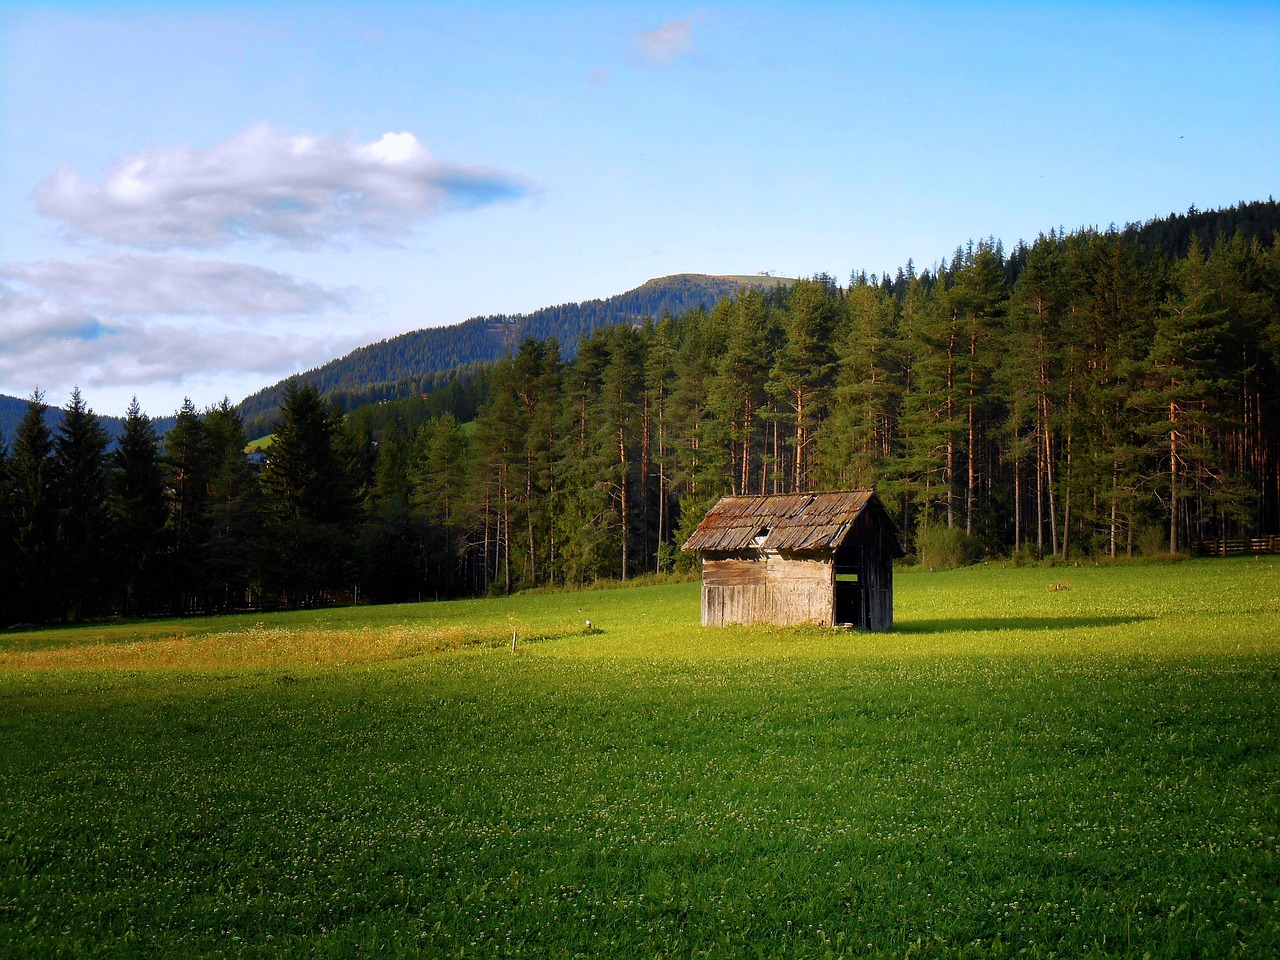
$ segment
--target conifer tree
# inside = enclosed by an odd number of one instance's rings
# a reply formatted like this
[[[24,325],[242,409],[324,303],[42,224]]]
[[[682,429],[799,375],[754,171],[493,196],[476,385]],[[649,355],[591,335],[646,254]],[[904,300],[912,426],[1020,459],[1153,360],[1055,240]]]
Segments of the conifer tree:
[[[15,500],[11,475],[9,449],[5,439],[0,435],[0,627],[12,622],[12,617],[16,610],[17,593],[14,573],[16,569],[16,544],[14,536],[15,520],[14,516]]]
[[[171,607],[180,614],[194,612],[203,608],[202,588],[205,581],[204,546],[207,541],[208,507],[208,460],[203,420],[190,399],[185,397],[174,424],[164,437],[164,463],[169,494],[167,538],[170,555],[168,570]]]
[[[677,350],[673,321],[667,314],[648,334],[645,356],[644,387],[647,413],[652,426],[649,432],[652,473],[646,473],[646,490],[649,479],[653,480],[654,526],[653,554],[657,571],[670,568],[674,561],[674,549],[670,542],[671,486],[673,459],[670,407],[675,378],[675,358]]]
[[[387,432],[377,445],[372,484],[365,499],[365,516],[360,536],[361,550],[361,581],[365,586],[364,597],[374,601],[403,601],[415,598],[421,591],[420,565],[417,561],[417,543],[420,533],[412,516],[413,483],[411,474],[412,444],[397,428]]]
[[[285,391],[270,458],[260,480],[264,504],[269,579],[290,605],[309,605],[331,597],[353,581],[355,535],[359,518],[357,498],[358,480],[353,448],[339,413],[326,404],[315,387],[294,382]]]
[[[679,507],[679,520],[675,540],[677,546],[686,540],[709,507],[731,488],[727,435],[710,407],[713,384],[724,342],[707,311],[698,310],[685,317],[679,351],[674,359],[675,379],[671,400],[671,415],[674,450],[672,480]],[[681,555],[677,562],[681,565],[691,562],[688,555]]]
[[[565,367],[561,391],[561,415],[557,451],[561,466],[558,477],[561,492],[556,520],[561,572],[565,582],[574,585],[590,583],[609,573],[610,530],[614,526],[608,489],[602,481],[596,405],[601,394],[603,373],[609,359],[608,343],[600,332],[580,343],[577,357]]]
[[[1067,295],[1063,274],[1061,247],[1055,235],[1041,237],[1024,255],[1024,264],[1010,300],[1004,332],[1005,349],[993,375],[1004,405],[1003,440],[1004,456],[1012,474],[1013,496],[1012,523],[1014,552],[1020,551],[1026,540],[1026,521],[1030,490],[1040,497],[1043,491],[1046,458],[1052,447],[1052,416],[1056,403],[1053,387],[1062,366],[1061,323]],[[1037,523],[1036,548],[1043,553],[1043,524]]]
[[[948,528],[956,526],[955,475],[956,453],[963,427],[958,389],[957,366],[962,334],[942,272],[931,287],[920,281],[910,284],[902,312],[903,348],[910,360],[900,419],[900,456],[892,466],[891,475],[897,480],[896,489],[904,492],[914,527],[925,527],[944,518]]]
[[[53,442],[58,514],[57,554],[59,611],[62,616],[74,619],[101,612],[107,590],[107,550],[109,535],[107,505],[107,436],[98,418],[86,404],[77,387],[72,393]]]
[[[207,410],[203,418],[204,447],[207,466],[206,493],[206,539],[202,550],[205,566],[204,581],[210,607],[220,609],[231,609],[245,602],[256,555],[256,535],[261,523],[259,492],[245,453],[247,440],[241,416],[225,396],[220,404]]]
[[[532,586],[553,581],[556,552],[555,517],[558,506],[556,460],[553,452],[559,408],[560,359],[559,346],[555,339],[544,341],[525,339],[511,363],[511,385],[519,410],[521,460],[518,464],[514,490],[518,503],[518,522],[523,531],[520,568],[522,581]]]
[[[792,290],[788,303],[785,340],[772,369],[767,389],[790,413],[790,437],[792,456],[789,483],[791,491],[801,491],[810,488],[812,448],[817,430],[825,414],[829,386],[836,364],[832,343],[836,320],[835,285],[826,277],[820,276],[810,280],[799,280]]]
[[[765,400],[764,384],[769,371],[773,352],[767,305],[759,289],[749,288],[739,293],[737,298],[721,300],[713,310],[712,322],[724,346],[710,387],[709,406],[724,426],[729,446],[730,486],[734,493],[762,492],[766,481],[764,452],[758,449],[762,423],[759,414]]]
[[[161,461],[159,440],[150,419],[144,415],[135,396],[128,407],[123,433],[112,456],[113,466],[110,483],[109,505],[114,537],[114,564],[118,572],[121,610],[127,616],[146,614],[156,609],[162,595],[163,581],[161,562],[165,548],[164,535],[166,516],[164,472]]]
[[[1193,237],[1189,255],[1175,265],[1172,292],[1157,315],[1155,333],[1148,359],[1149,367],[1147,388],[1134,401],[1148,413],[1155,413],[1146,431],[1155,449],[1165,448],[1157,457],[1165,467],[1170,553],[1176,553],[1190,544],[1192,523],[1185,502],[1197,493],[1217,497],[1225,493],[1215,482],[1218,465],[1208,436],[1218,426],[1217,399],[1224,386],[1218,374],[1218,359],[1227,329],[1225,310],[1217,300],[1198,239]]]
[[[601,373],[599,398],[591,407],[595,426],[595,454],[600,480],[606,487],[615,506],[611,514],[609,525],[613,533],[609,559],[610,573],[617,573],[624,582],[630,574],[634,558],[632,549],[635,499],[639,472],[638,402],[642,385],[643,362],[640,355],[641,341],[635,330],[626,324],[608,329],[605,338],[607,358]]]
[[[992,458],[989,451],[987,421],[991,400],[989,385],[997,354],[993,341],[995,332],[1003,317],[1008,291],[1004,282],[1002,258],[992,243],[981,243],[956,274],[951,299],[954,314],[961,326],[962,343],[957,355],[957,375],[965,428],[963,443],[965,454],[964,512],[966,537],[974,535],[983,481],[991,471]]]
[[[25,621],[43,621],[50,616],[55,598],[54,585],[63,576],[57,567],[57,532],[58,508],[53,434],[46,421],[47,406],[41,391],[36,390],[28,403],[27,409],[16,429],[9,464],[13,505],[13,537],[16,566],[14,578],[18,586],[16,607],[18,619]]]
[[[897,300],[865,280],[851,287],[842,304],[843,319],[837,338],[837,368],[833,385],[831,413],[818,439],[817,475],[824,486],[842,488],[874,487],[894,450],[895,419],[900,395],[900,364],[896,326]]]
[[[466,488],[469,470],[467,441],[452,413],[445,413],[424,425],[415,435],[410,475],[412,484],[411,505],[415,519],[420,524],[419,567],[425,578],[425,586],[434,596],[451,595],[460,589],[465,589],[459,564],[462,553],[459,542],[461,506]]]
[[[497,365],[491,380],[492,394],[489,406],[476,419],[475,444],[477,473],[472,493],[472,513],[483,526],[483,535],[480,544],[485,560],[484,566],[501,583],[503,592],[509,594],[513,587],[512,553],[513,545],[512,527],[515,517],[517,489],[522,495],[523,487],[517,472],[522,462],[527,425],[525,411],[515,393],[513,361],[508,357]]]

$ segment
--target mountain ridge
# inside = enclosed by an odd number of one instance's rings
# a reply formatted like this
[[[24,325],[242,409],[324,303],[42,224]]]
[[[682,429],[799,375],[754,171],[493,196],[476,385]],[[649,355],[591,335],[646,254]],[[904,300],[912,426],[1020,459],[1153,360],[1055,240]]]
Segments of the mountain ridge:
[[[238,404],[250,436],[265,431],[266,423],[275,416],[278,403],[290,381],[314,385],[324,394],[370,387],[379,384],[410,384],[472,365],[493,362],[514,351],[524,339],[556,337],[566,358],[575,355],[578,341],[598,328],[624,322],[641,322],[647,318],[659,319],[666,313],[676,316],[700,307],[709,308],[719,299],[748,286],[773,287],[793,280],[765,275],[719,275],[684,273],[651,279],[637,287],[611,297],[550,306],[522,314],[493,314],[473,317],[456,324],[414,330],[359,347],[348,354],[259,390]]]

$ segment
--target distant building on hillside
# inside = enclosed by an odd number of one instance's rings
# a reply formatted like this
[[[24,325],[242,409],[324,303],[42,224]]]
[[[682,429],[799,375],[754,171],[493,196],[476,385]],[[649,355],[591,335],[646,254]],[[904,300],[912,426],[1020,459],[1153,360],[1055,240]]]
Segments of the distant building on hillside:
[[[709,626],[752,623],[846,625],[869,631],[888,631],[893,625],[892,561],[904,555],[894,522],[873,490],[760,496],[723,497],[709,512],[682,548],[702,554],[702,625]]]

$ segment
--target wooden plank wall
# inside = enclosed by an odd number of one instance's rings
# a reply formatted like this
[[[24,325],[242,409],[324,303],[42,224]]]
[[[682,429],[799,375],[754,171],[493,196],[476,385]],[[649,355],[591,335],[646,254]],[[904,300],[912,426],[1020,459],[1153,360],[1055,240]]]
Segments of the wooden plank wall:
[[[746,551],[740,553],[703,559],[702,622],[704,626],[762,623],[832,625],[834,609],[834,566],[830,558],[807,556],[784,556]]]

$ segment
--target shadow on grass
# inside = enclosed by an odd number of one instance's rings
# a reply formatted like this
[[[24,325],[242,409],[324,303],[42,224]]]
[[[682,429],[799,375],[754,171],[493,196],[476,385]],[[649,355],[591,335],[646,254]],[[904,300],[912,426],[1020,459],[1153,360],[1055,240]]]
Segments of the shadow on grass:
[[[1065,630],[1119,626],[1145,622],[1155,618],[1144,616],[1055,616],[1051,617],[980,618],[959,618],[895,621],[893,631],[899,633],[993,632],[1015,630]]]

